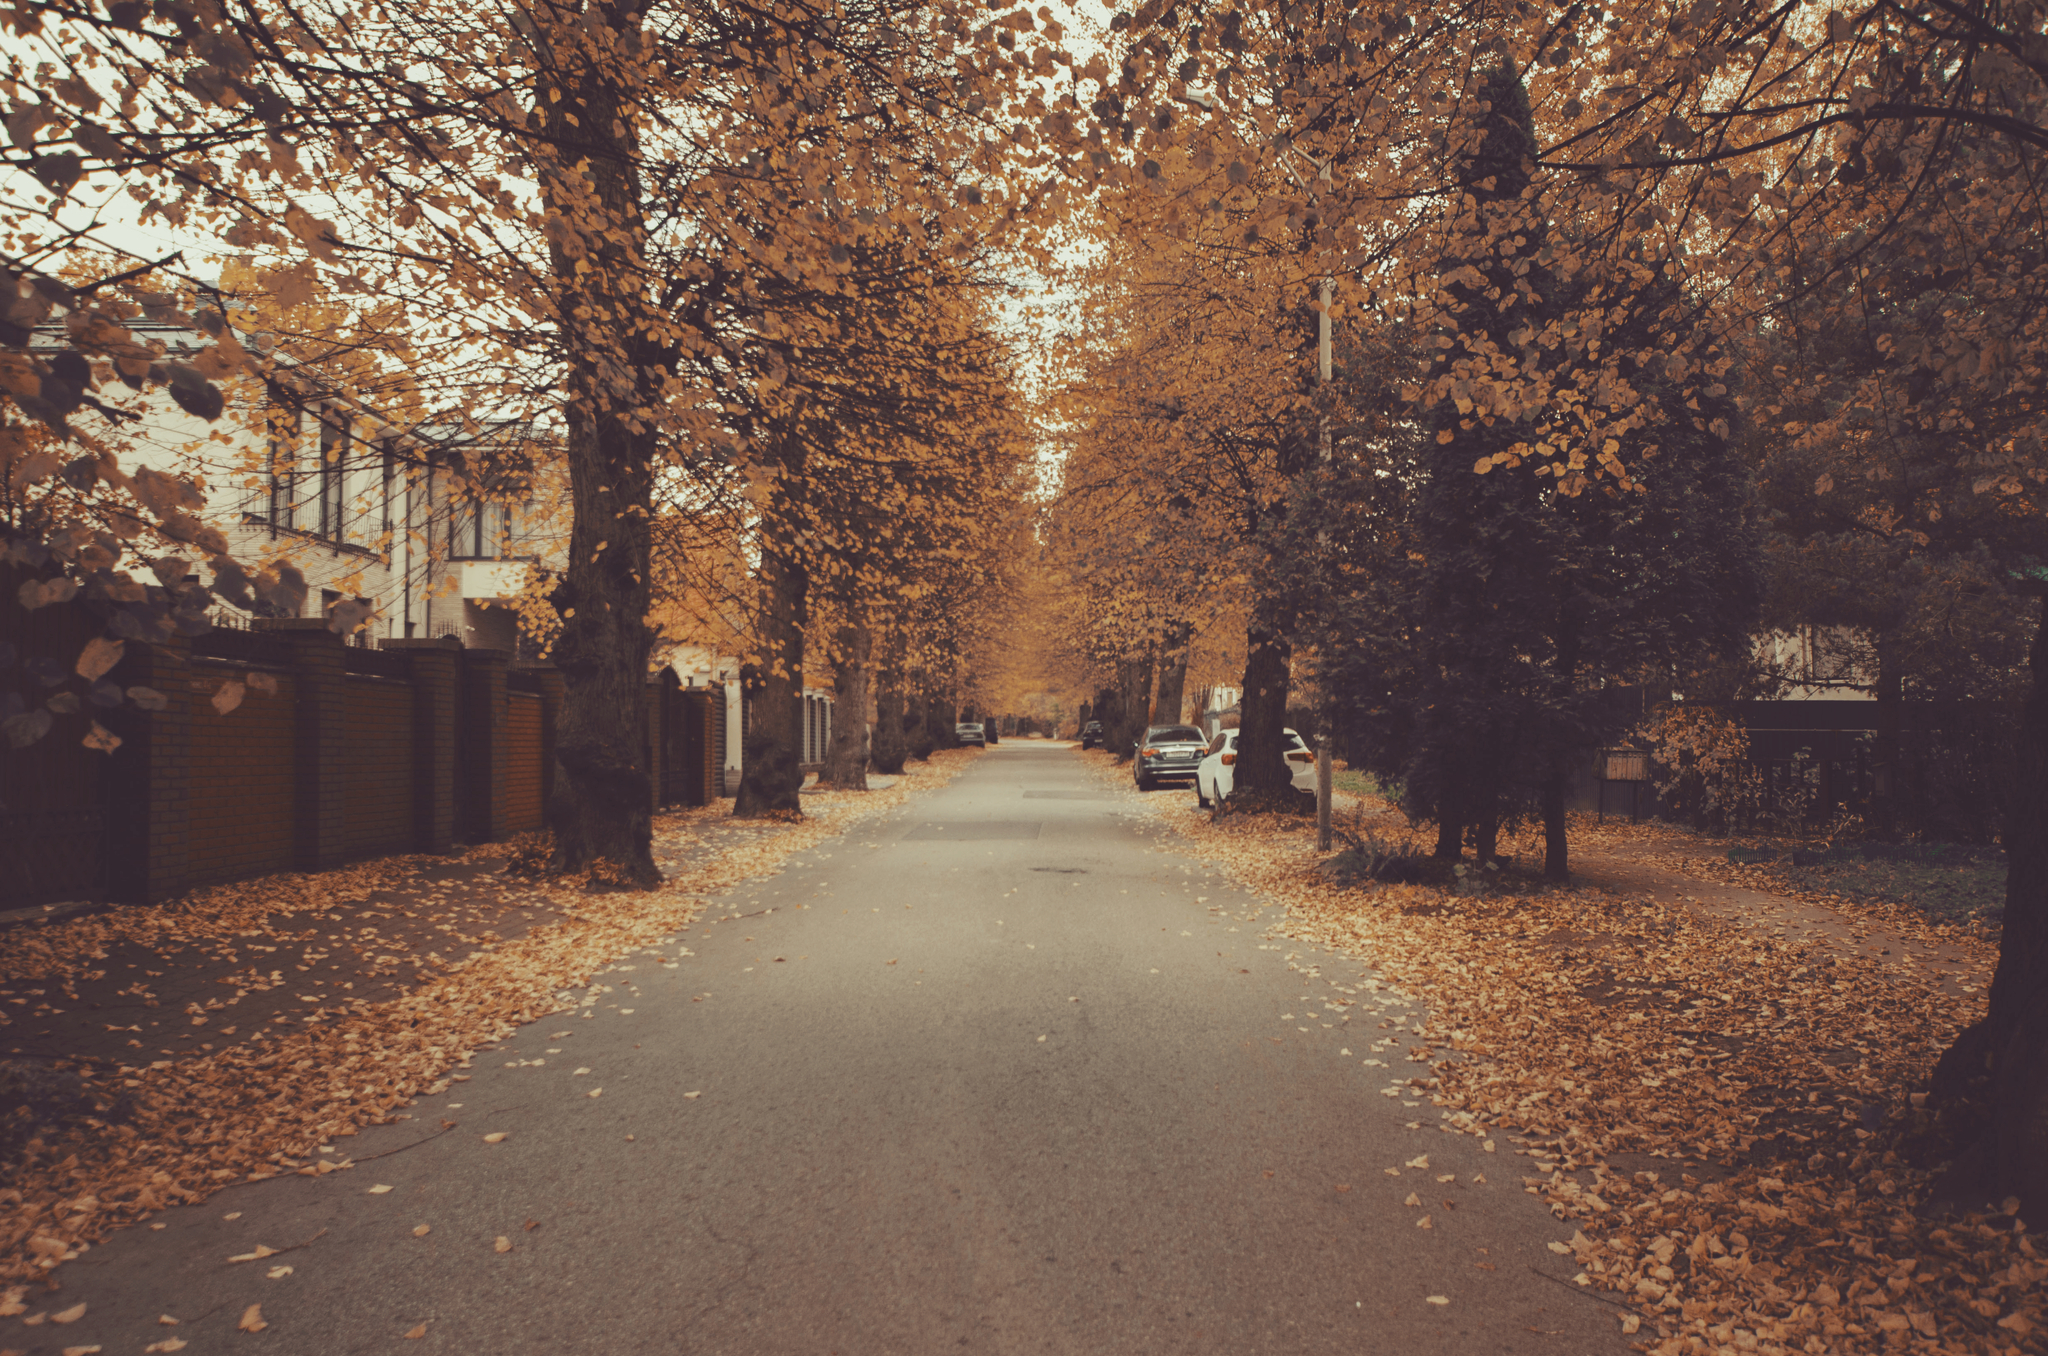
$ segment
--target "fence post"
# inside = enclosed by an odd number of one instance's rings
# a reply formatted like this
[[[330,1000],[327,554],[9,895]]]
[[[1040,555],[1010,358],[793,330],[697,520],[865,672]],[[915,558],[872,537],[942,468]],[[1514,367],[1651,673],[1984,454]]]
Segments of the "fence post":
[[[296,685],[296,778],[293,857],[299,871],[321,871],[341,865],[346,858],[345,806],[346,710],[344,640],[319,618],[255,619],[252,629],[282,633]]]
[[[407,656],[413,691],[415,849],[425,853],[444,855],[452,850],[455,832],[456,790],[457,691],[461,648],[453,637],[434,639],[386,639],[380,648],[402,651]]]
[[[157,712],[126,706],[116,727],[124,743],[114,752],[108,823],[110,898],[151,905],[182,894],[187,876],[188,795],[190,779],[190,703],[208,698],[193,689],[189,639],[175,635],[155,644],[130,642],[121,663],[109,677],[124,688],[144,687],[162,693],[167,705]]]
[[[468,842],[497,842],[509,836],[506,779],[508,756],[506,732],[507,712],[507,680],[512,656],[507,650],[465,649],[460,652],[463,692],[461,719],[466,785],[461,796],[466,822],[457,827]]]

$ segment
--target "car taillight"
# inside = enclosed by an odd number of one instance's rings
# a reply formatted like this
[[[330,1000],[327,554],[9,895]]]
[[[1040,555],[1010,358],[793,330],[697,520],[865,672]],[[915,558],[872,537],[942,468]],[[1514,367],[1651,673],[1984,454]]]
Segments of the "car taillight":
[[[1286,756],[1289,760],[1294,761],[1308,762],[1313,760],[1313,755],[1306,751],[1291,751]]]
[[[1229,766],[1234,765],[1237,755],[1233,752],[1228,752],[1221,755],[1221,761],[1223,765]]]
[[[1155,756],[1159,753],[1158,749],[1151,747],[1147,747],[1142,750],[1143,756],[1150,757]]]

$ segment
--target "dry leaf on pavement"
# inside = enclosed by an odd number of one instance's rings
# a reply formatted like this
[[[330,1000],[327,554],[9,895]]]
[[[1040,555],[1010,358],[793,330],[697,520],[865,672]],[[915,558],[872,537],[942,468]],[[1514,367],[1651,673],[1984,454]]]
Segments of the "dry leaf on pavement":
[[[252,1304],[244,1311],[238,1324],[238,1330],[253,1333],[262,1331],[269,1326],[262,1316],[260,1304]]]

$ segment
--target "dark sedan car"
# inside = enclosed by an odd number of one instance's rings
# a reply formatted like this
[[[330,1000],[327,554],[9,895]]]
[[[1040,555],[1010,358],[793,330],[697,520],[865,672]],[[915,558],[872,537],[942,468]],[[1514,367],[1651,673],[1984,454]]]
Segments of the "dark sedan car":
[[[962,746],[986,747],[986,741],[983,723],[975,722],[962,722],[956,724],[955,730],[956,742]]]
[[[1100,721],[1089,721],[1083,725],[1080,734],[1081,746],[1084,750],[1101,746],[1103,739],[1103,729]]]
[[[1191,781],[1195,779],[1198,766],[1207,749],[1207,741],[1199,729],[1184,724],[1149,727],[1136,748],[1133,765],[1136,784],[1140,791],[1150,791],[1163,780]]]

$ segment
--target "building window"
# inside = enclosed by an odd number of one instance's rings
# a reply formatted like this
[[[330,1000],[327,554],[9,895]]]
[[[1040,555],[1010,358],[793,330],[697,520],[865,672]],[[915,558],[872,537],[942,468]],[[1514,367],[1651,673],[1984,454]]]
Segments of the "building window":
[[[289,529],[295,527],[296,453],[301,421],[301,411],[297,406],[275,399],[269,415],[270,435],[267,454],[267,500],[264,516],[271,527]]]
[[[451,527],[450,558],[493,559],[502,556],[508,511],[504,505],[474,498],[464,498],[455,508]]]
[[[348,432],[347,414],[330,409],[322,414],[320,437],[320,463],[316,471],[318,496],[318,535],[333,541],[340,541],[343,535],[344,481]]]

